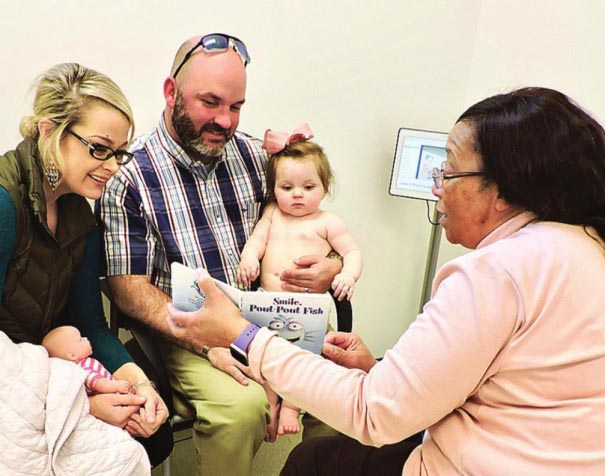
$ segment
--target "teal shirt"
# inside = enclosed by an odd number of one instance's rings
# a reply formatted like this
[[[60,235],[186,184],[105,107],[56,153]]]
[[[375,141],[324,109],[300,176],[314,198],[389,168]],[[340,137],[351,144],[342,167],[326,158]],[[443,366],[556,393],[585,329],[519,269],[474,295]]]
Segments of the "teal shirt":
[[[77,272],[73,277],[69,292],[68,307],[69,324],[79,329],[82,335],[88,337],[94,351],[93,357],[97,359],[112,373],[118,368],[132,359],[120,341],[108,328],[103,311],[99,279],[100,273],[102,239],[100,227],[96,227],[88,234],[83,262]],[[0,186],[0,244],[0,289],[4,290],[4,285],[7,269],[16,241],[16,213],[13,200],[4,188]]]
[[[2,187],[0,187],[0,237],[3,237],[0,241],[0,289],[4,290],[4,283],[8,264],[15,245],[16,235],[16,213],[14,203],[7,191]]]

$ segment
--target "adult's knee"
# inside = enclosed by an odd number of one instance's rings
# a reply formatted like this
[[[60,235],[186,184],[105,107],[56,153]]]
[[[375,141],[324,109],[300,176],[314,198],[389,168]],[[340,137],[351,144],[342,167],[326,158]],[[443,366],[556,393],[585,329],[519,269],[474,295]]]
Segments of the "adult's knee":
[[[280,473],[280,476],[318,476],[318,467],[322,465],[317,460],[317,446],[318,442],[321,438],[303,441],[292,449]]]
[[[260,424],[265,424],[268,413],[268,403],[266,395],[262,387],[251,382],[246,388],[246,391],[239,393],[233,402],[232,408],[236,415],[238,426],[248,428],[250,431]]]

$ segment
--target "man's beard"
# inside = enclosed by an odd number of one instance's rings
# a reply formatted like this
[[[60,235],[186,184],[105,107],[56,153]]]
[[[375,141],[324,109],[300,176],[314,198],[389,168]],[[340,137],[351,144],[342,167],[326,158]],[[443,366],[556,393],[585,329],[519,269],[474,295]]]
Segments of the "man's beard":
[[[225,129],[213,122],[204,124],[198,131],[186,112],[182,98],[181,93],[177,91],[174,108],[172,116],[172,124],[184,148],[192,150],[204,156],[215,157],[222,155],[226,142],[231,139],[232,135],[229,129]],[[225,144],[212,146],[204,143],[202,135],[205,131],[214,134],[225,136]]]

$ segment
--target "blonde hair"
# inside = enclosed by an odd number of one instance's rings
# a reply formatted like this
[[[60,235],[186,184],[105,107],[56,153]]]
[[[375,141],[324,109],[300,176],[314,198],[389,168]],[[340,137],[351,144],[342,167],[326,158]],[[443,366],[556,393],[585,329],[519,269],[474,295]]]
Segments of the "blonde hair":
[[[328,158],[321,146],[311,141],[302,141],[290,144],[281,151],[270,156],[268,161],[266,174],[267,188],[267,204],[275,203],[276,199],[274,191],[276,180],[277,165],[282,158],[290,158],[299,161],[312,161],[326,193],[329,196],[331,189],[334,177]]]
[[[54,160],[56,168],[61,172],[63,163],[60,151],[60,141],[64,134],[66,129],[83,120],[87,109],[93,101],[98,101],[114,108],[123,114],[128,119],[130,126],[128,140],[131,141],[134,135],[134,120],[131,108],[123,92],[115,82],[105,75],[76,63],[64,63],[53,66],[38,78],[36,92],[33,105],[33,115],[24,117],[20,124],[20,132],[23,137],[37,142],[43,167],[47,166],[50,161]],[[53,122],[56,126],[48,138],[41,137],[38,128],[41,119],[47,119]]]

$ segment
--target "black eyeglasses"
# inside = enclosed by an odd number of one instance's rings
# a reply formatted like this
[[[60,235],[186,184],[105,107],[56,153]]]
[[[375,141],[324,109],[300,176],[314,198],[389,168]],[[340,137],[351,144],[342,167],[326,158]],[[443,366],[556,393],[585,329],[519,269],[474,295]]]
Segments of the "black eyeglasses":
[[[474,171],[451,173],[444,173],[444,168],[448,162],[443,162],[439,168],[432,168],[431,176],[437,188],[442,188],[443,181],[446,180],[463,177],[481,176],[485,176],[485,172],[481,171]]]
[[[178,73],[191,56],[196,49],[201,46],[204,51],[209,53],[227,51],[231,44],[233,48],[243,60],[245,66],[251,62],[250,56],[244,43],[239,39],[230,35],[221,33],[214,33],[203,36],[197,44],[190,49],[185,55],[172,76],[175,79]]]
[[[112,148],[102,144],[96,143],[91,143],[70,129],[66,129],[66,131],[75,137],[89,149],[89,153],[95,160],[106,161],[115,156],[118,165],[123,165],[132,160],[133,154],[125,150],[119,149],[114,151]]]

